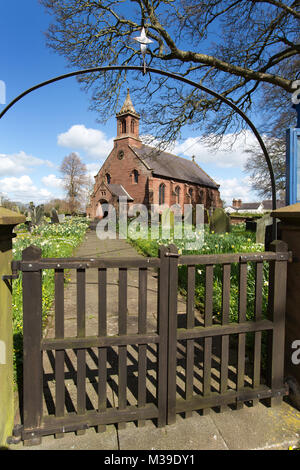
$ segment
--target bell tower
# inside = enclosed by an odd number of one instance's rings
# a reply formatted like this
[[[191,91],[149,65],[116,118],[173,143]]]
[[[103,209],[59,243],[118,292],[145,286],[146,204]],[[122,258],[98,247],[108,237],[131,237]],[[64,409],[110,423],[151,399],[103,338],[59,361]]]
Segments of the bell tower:
[[[130,140],[129,144],[136,146],[141,142],[139,136],[139,124],[140,116],[135,110],[130,97],[129,89],[127,89],[127,95],[123,105],[120,111],[116,114],[117,122],[117,136],[115,140],[128,139]]]

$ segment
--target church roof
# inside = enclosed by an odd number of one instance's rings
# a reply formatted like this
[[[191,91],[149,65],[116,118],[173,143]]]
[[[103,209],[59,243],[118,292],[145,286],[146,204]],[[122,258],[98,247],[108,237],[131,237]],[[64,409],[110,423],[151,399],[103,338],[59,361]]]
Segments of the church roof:
[[[129,200],[132,201],[134,200],[128,193],[122,185],[118,184],[107,184],[107,186],[111,192],[113,194],[117,196],[117,197],[121,197],[121,196],[125,197]]]
[[[129,89],[127,89],[127,95],[123,105],[121,109],[117,114],[117,116],[119,116],[130,113],[138,117],[139,117],[139,114],[136,112],[131,100]]]
[[[142,145],[141,148],[131,148],[142,161],[153,171],[153,175],[161,176],[174,179],[218,189],[219,185],[204,172],[201,167],[192,161],[167,152],[161,151],[146,145]]]

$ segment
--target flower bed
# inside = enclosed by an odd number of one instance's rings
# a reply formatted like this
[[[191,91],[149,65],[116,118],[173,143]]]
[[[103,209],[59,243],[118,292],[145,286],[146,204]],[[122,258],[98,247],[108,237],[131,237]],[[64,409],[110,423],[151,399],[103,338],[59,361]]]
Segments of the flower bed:
[[[196,251],[186,250],[186,239],[177,240],[172,237],[168,239],[148,240],[143,239],[129,240],[140,252],[147,256],[155,257],[158,256],[159,245],[166,245],[173,243],[176,245],[180,254],[214,254],[229,253],[260,252],[264,251],[264,245],[255,243],[255,234],[251,232],[246,232],[244,228],[244,224],[233,226],[231,233],[218,234],[210,233],[207,227],[205,227],[204,242],[201,249]],[[230,321],[237,321],[238,317],[239,268],[238,263],[232,263],[231,268],[230,312]],[[213,299],[213,312],[216,317],[221,316],[222,306],[222,265],[215,265],[214,270]],[[253,319],[254,314],[255,290],[255,263],[248,263],[247,292],[247,320]],[[196,269],[195,305],[202,313],[204,309],[205,283],[205,266],[197,265]],[[178,279],[180,292],[186,296],[187,284],[187,279],[186,266],[179,266],[178,271]],[[263,304],[263,312],[266,312],[268,293],[268,263],[264,263]]]
[[[31,233],[22,231],[22,225],[17,230],[17,236],[14,240],[13,245],[13,259],[17,260],[21,259],[22,251],[30,245],[34,245],[38,247],[42,250],[42,257],[69,257],[73,255],[74,250],[82,241],[88,226],[87,220],[83,218],[75,217],[60,224],[47,224],[34,228]],[[13,323],[14,345],[14,367],[16,373],[22,362],[23,321],[22,292],[22,277],[20,272],[19,278],[13,281],[13,294],[12,298],[13,306]],[[47,323],[48,314],[54,299],[54,270],[43,270],[42,297],[42,304],[43,326]],[[65,281],[67,282],[67,278],[65,275]]]

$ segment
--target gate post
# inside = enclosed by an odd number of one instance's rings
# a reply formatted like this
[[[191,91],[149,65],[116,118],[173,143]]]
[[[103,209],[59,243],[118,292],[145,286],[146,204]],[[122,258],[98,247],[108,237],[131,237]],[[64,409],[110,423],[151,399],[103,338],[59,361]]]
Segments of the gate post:
[[[268,386],[275,391],[283,388],[284,382],[284,351],[285,329],[286,296],[287,274],[287,261],[276,260],[270,262],[269,281],[269,307],[268,314],[273,324],[273,331],[268,335],[269,363],[267,373]],[[270,250],[276,253],[287,252],[289,246],[283,241],[277,240],[270,243]],[[270,399],[271,405],[280,405],[283,398],[281,394]]]
[[[13,379],[13,340],[12,297],[12,292],[11,281],[8,279],[3,279],[3,276],[9,276],[13,273],[11,272],[12,252],[12,240],[15,236],[12,229],[17,225],[25,221],[25,216],[1,207],[0,208],[0,297],[1,301],[0,308],[0,447],[6,445],[6,438],[12,434],[14,419],[14,402]]]
[[[285,330],[285,355],[284,359],[285,377],[289,377],[292,382],[288,381],[290,386],[290,393],[289,397],[295,406],[300,410],[300,314],[299,310],[300,300],[300,202],[292,205],[278,209],[270,214],[274,217],[280,219],[280,223],[281,239],[288,244],[288,249],[292,251],[292,262],[287,265],[287,288]]]
[[[38,266],[29,270],[23,270],[23,389],[23,413],[24,431],[26,434],[24,441],[24,445],[36,445],[41,442],[41,438],[37,431],[41,424],[42,414],[43,380],[42,359],[41,341],[42,337],[42,274],[41,270]],[[22,252],[22,261],[37,263],[41,257],[41,249],[31,245]]]

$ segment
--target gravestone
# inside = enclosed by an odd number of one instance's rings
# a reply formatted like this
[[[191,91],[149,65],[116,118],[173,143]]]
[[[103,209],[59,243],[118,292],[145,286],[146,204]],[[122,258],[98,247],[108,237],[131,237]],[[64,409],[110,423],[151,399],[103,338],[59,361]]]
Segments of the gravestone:
[[[65,221],[65,214],[58,214],[59,223],[61,223]]]
[[[51,213],[51,221],[52,225],[54,223],[59,223],[59,219],[58,214],[55,208],[52,208]]]
[[[266,227],[272,225],[273,221],[273,218],[268,214],[264,216],[261,219],[257,220],[256,225],[256,243],[259,243],[264,244],[265,242],[266,231]]]
[[[264,244],[265,242],[265,250],[268,251],[269,251],[270,247],[270,244],[274,241],[273,232],[273,228],[272,224],[266,226],[265,237]],[[277,240],[281,240],[281,233],[280,226],[280,222],[277,218],[276,220],[277,232]]]
[[[225,212],[222,208],[215,208],[214,212],[213,213],[210,218],[210,231],[216,233],[221,233],[230,232],[231,228],[230,223],[230,218]]]
[[[30,231],[35,227],[33,226],[38,226],[44,223],[44,206],[43,204],[36,206],[35,206],[33,202],[30,202],[27,213],[27,217],[31,220],[27,220],[28,223],[26,225],[29,231]]]
[[[35,216],[35,221],[37,225],[41,225],[43,223],[44,215],[44,206],[43,204],[36,207]]]
[[[89,227],[90,230],[96,230],[97,226],[97,223],[98,225],[100,219],[99,218],[95,218],[94,220],[90,222]]]

